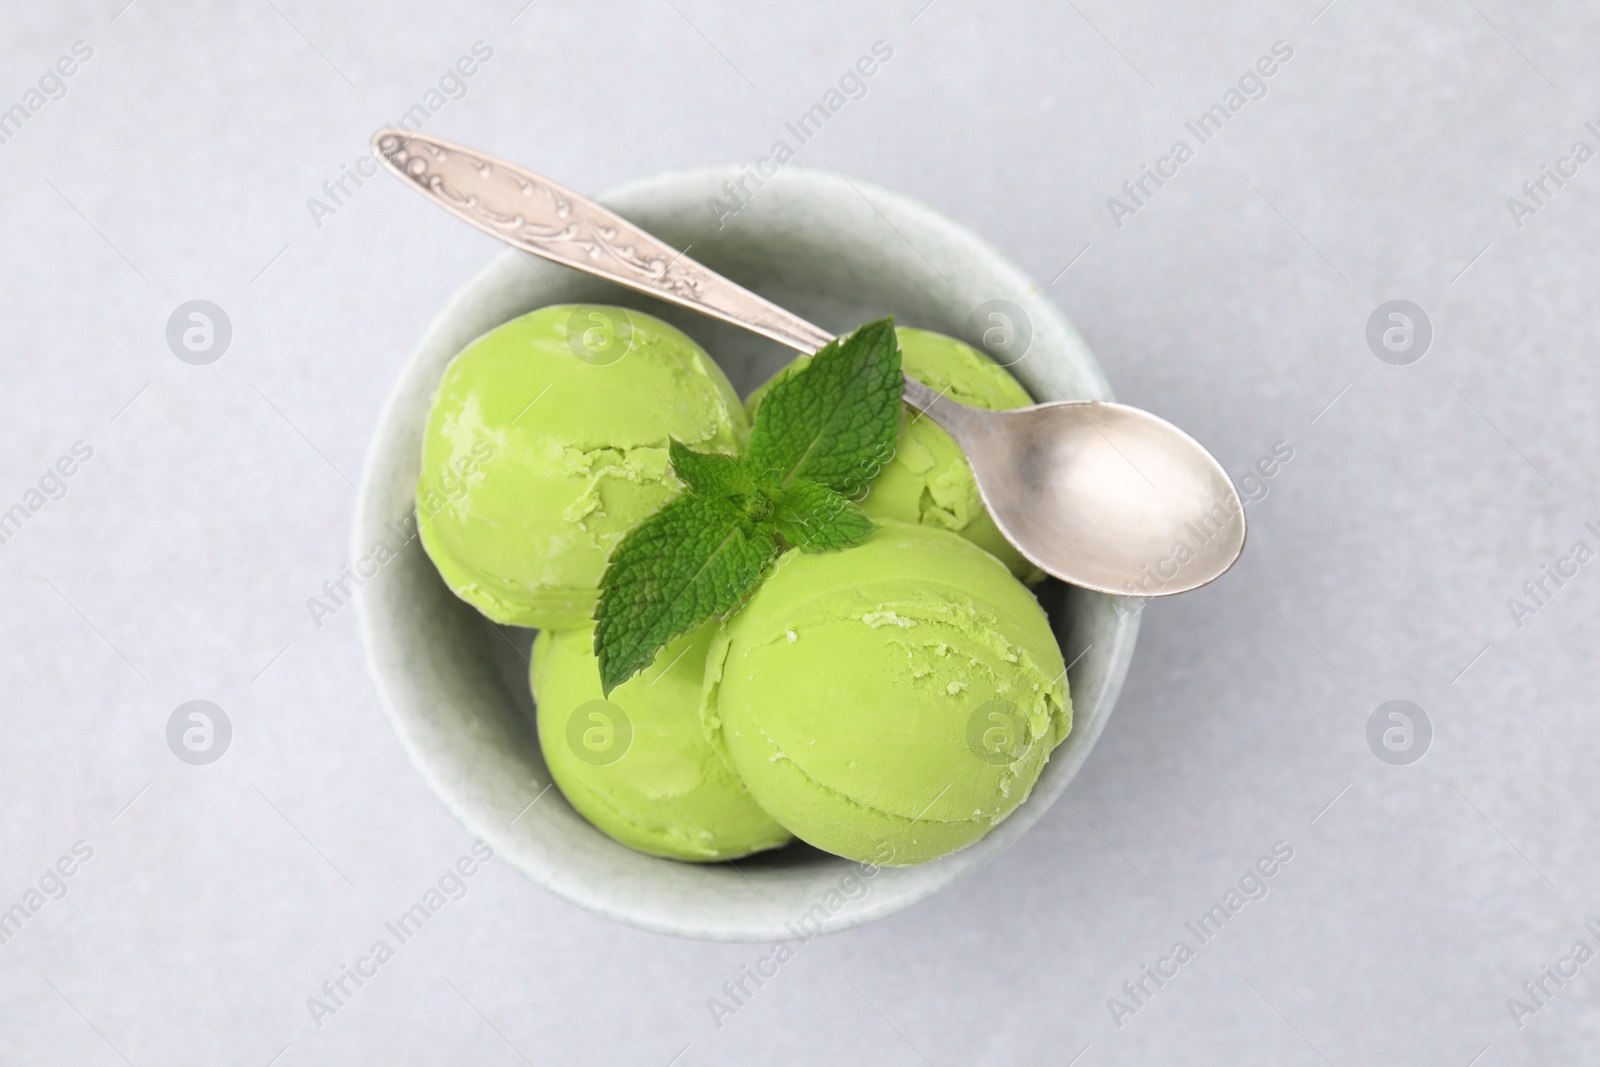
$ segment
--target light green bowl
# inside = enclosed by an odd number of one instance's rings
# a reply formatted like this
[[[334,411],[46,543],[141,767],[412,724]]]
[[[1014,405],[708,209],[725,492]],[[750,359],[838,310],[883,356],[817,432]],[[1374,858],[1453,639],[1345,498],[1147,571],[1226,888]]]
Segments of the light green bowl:
[[[496,627],[450,593],[414,537],[365,589],[358,605],[365,655],[383,705],[409,757],[450,811],[515,869],[578,906],[637,927],[684,937],[726,941],[787,940],[816,929],[837,930],[882,918],[924,900],[990,861],[1040,819],[1081,766],[1107,721],[1133,653],[1140,603],[1049,583],[1040,592],[1068,664],[1074,715],[1071,735],[1054,753],[1031,797],[992,833],[959,852],[916,867],[871,869],[798,845],[728,864],[693,865],[636,853],[593,829],[549,784],[525,679],[532,632]],[[922,204],[867,182],[802,168],[786,168],[720,228],[707,203],[742,173],[732,166],[665,173],[626,185],[600,198],[605,204],[713,268],[825,328],[842,331],[892,312],[901,325],[924,327],[982,345],[986,339],[1037,400],[1112,399],[1109,388],[1081,337],[1036,285],[978,237]],[[412,516],[424,428],[433,391],[451,357],[479,335],[534,308],[558,302],[602,302],[634,307],[666,319],[703,343],[743,394],[752,391],[793,355],[773,342],[508,249],[461,289],[427,331],[405,366],[379,420],[359,486],[353,536],[355,554],[365,555],[378,540],[397,547]],[[408,210],[433,211],[419,200]]]

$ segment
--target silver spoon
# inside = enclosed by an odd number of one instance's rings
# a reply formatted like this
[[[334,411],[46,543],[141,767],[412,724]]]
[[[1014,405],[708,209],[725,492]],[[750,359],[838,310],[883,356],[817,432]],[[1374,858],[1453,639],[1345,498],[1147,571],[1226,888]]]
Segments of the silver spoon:
[[[983,501],[1003,534],[1025,557],[1048,574],[1085,588],[1121,595],[1160,596],[1192,591],[1225,573],[1241,554],[1247,530],[1242,502],[1224,470],[1200,444],[1166,421],[1134,407],[1099,401],[1058,402],[1005,411],[987,411],[956,402],[907,377],[904,397],[953,436],[967,456]],[[532,173],[490,156],[422,134],[385,128],[372,137],[377,158],[429,199],[476,227],[522,250],[740,326],[808,354],[822,348],[834,336],[715,273],[598,204]]]

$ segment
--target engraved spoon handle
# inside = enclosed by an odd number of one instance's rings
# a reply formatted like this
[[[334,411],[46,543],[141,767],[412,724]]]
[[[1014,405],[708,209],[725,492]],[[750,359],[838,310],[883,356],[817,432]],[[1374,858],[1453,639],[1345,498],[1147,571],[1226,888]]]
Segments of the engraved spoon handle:
[[[374,135],[372,142],[377,158],[428,199],[481,230],[517,248],[751,330],[805,353],[813,353],[831,340],[833,335],[721,276],[600,205],[545,178],[497,158],[420,133],[385,128]]]

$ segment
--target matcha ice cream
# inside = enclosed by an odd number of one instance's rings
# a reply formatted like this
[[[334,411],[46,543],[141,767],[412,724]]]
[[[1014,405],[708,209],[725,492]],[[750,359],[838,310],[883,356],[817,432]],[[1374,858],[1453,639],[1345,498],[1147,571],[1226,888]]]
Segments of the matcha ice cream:
[[[947,530],[888,521],[859,547],[822,554],[787,552],[744,608],[722,624],[708,654],[702,710],[707,733],[739,774],[757,803],[796,836],[820,848],[857,861],[899,865],[922,863],[970,844],[1003,820],[1030,792],[1050,753],[1071,728],[1064,662],[1046,618],[1033,596],[996,558]]]
[[[628,846],[657,855],[693,861],[732,859],[789,842],[790,835],[757,805],[743,785],[713,750],[701,729],[699,703],[706,652],[718,625],[713,621],[668,644],[651,666],[602,699],[592,628],[540,633],[534,644],[531,675],[541,747],[554,781],[574,807],[599,829]]]
[[[930,420],[907,406],[902,414],[898,445],[893,459],[882,469],[861,506],[874,519],[894,519],[953,531],[999,558],[1018,578],[1031,582],[1043,577],[1003,536],[984,507],[965,455],[951,436]],[[987,355],[958,340],[928,331],[898,327],[904,373],[960,403],[993,411],[1030,405],[1033,401],[1017,381]],[[771,381],[751,396],[746,405],[753,414]],[[799,357],[781,372],[780,376],[807,364],[809,357]]]
[[[668,462],[669,436],[703,451],[737,451],[748,434],[748,421],[727,379],[699,345],[671,325],[637,311],[592,305],[556,305],[521,316],[473,342],[450,363],[437,390],[427,427],[417,494],[421,543],[453,591],[496,622],[531,627],[574,627],[589,623],[608,554],[624,534],[680,492]]]

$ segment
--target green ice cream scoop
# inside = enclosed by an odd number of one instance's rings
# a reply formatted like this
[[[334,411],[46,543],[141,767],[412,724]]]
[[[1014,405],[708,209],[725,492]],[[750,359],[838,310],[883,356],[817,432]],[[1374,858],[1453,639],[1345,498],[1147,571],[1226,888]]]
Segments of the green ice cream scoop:
[[[923,863],[970,844],[998,824],[1027,797],[1051,752],[1071,728],[1063,658],[1044,613],[1030,592],[995,557],[947,530],[888,521],[858,547],[831,553],[787,552],[744,608],[724,622],[708,654],[702,710],[707,733],[737,771],[757,803],[798,838],[852,860],[893,865]]]
[[[572,805],[600,830],[626,845],[652,854],[693,861],[732,859],[788,843],[790,834],[762,810],[710,745],[700,726],[699,703],[706,652],[717,627],[715,620],[667,644],[652,666],[614,689],[609,700],[602,698],[592,628],[540,633],[534,643],[531,675],[542,752],[555,782]]]
[[[699,345],[669,324],[637,311],[594,305],[555,305],[520,317],[477,339],[452,360],[439,384],[427,425],[416,501],[422,544],[451,589],[496,622],[531,627],[572,627],[589,623],[609,551],[627,532],[681,491],[668,463],[669,436],[703,451],[736,452],[748,436],[748,421],[727,378]]]
[[[912,408],[903,407],[896,453],[879,473],[861,507],[875,519],[891,519],[951,530],[1001,559],[1016,576],[1031,583],[1044,576],[1005,539],[984,506],[968,463],[958,443],[944,430]],[[903,371],[911,377],[961,403],[991,411],[1029,406],[1034,401],[1008,371],[982,352],[958,340],[934,332],[903,327],[896,331],[901,346]],[[746,405],[752,416],[775,377],[749,398]],[[806,365],[811,357],[803,355],[779,372],[778,378]]]

